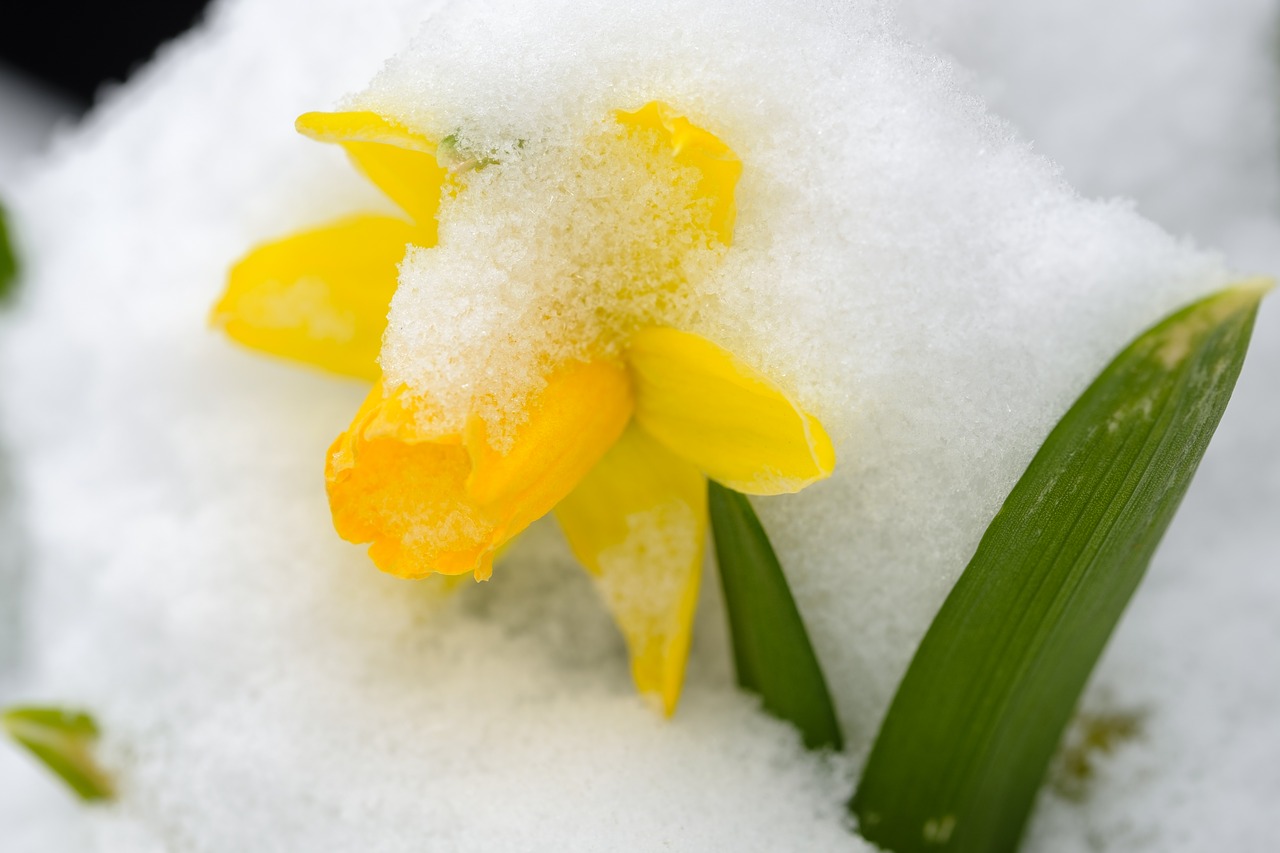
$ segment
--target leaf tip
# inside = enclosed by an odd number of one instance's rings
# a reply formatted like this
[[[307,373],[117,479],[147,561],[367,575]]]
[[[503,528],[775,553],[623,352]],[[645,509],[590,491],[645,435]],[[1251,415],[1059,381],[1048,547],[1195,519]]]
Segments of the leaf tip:
[[[110,777],[96,762],[91,753],[92,745],[99,735],[99,729],[93,717],[85,712],[54,707],[19,706],[5,709],[0,715],[0,728],[16,743],[22,746],[86,802],[106,801],[114,798],[115,790]]]
[[[1263,276],[1257,276],[1236,283],[1227,289],[1226,293],[1234,294],[1241,303],[1251,303],[1258,302],[1276,287],[1275,279]]]

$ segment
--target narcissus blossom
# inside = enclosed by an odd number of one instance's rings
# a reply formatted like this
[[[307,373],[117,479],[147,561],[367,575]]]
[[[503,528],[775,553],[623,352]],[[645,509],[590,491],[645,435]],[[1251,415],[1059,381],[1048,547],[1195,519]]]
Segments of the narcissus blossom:
[[[463,407],[383,376],[377,360],[406,247],[437,251],[437,213],[465,193],[467,172],[501,166],[503,154],[465,153],[452,138],[437,142],[372,112],[308,113],[297,120],[302,134],[342,146],[358,168],[397,204],[407,216],[360,215],[258,247],[236,265],[212,317],[230,336],[251,347],[375,382],[370,394],[328,454],[326,480],[335,527],[344,539],[370,544],[369,555],[381,570],[410,579],[437,573],[489,578],[496,553],[530,524],[553,510],[574,553],[596,581],[628,644],[636,686],[673,712],[682,681],[698,590],[707,524],[705,478],[752,495],[795,493],[834,470],[834,450],[822,425],[764,376],[710,340],[661,322],[663,300],[679,293],[690,257],[714,258],[733,242],[735,186],[743,164],[723,141],[660,103],[615,113],[595,160],[643,158],[642,179],[660,183],[667,210],[649,210],[653,197],[623,192],[610,205],[636,205],[632,219],[654,225],[611,246],[607,263],[578,262],[584,283],[606,275],[617,298],[593,308],[599,318],[571,348],[547,354],[534,364],[538,382],[516,394],[500,386],[469,388]],[[644,292],[647,308],[638,310],[632,294]]]

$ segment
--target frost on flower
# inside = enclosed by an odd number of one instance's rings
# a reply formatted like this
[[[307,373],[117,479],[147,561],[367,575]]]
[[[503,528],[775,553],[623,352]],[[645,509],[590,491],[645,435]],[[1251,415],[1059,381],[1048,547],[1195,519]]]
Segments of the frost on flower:
[[[514,139],[493,150],[471,150],[456,134],[435,142],[394,119],[371,112],[308,113],[297,120],[303,134],[342,145],[358,168],[402,208],[406,218],[361,215],[259,247],[236,266],[213,318],[235,339],[262,350],[376,382],[362,406],[328,454],[326,478],[335,527],[346,540],[371,543],[369,554],[380,569],[409,579],[436,573],[488,578],[496,553],[529,525],[553,509],[576,556],[594,576],[628,643],[637,687],[673,712],[680,691],[697,596],[707,522],[704,477],[758,496],[798,491],[834,470],[834,449],[821,424],[765,377],[713,342],[684,329],[699,308],[700,280],[731,251],[740,160],[726,143],[661,102],[606,116],[583,137],[554,142]]]

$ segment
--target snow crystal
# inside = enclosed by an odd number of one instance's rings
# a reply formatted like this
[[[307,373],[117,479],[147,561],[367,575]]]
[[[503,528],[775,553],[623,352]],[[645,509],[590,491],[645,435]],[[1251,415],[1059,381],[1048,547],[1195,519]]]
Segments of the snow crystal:
[[[105,730],[104,756],[122,779],[119,805],[84,811],[10,748],[0,746],[0,823],[20,850],[451,849],[866,849],[841,825],[852,767],[802,750],[797,736],[733,688],[716,585],[706,583],[684,700],[672,721],[658,720],[632,692],[621,639],[553,526],[536,526],[478,587],[392,580],[333,534],[321,484],[324,450],[358,406],[364,388],[241,352],[202,326],[229,264],[252,244],[347,213],[387,207],[330,149],[293,136],[293,115],[342,103],[376,109],[432,136],[508,157],[465,176],[466,190],[441,217],[441,249],[410,252],[393,314],[386,368],[433,393],[454,389],[453,377],[497,371],[513,390],[530,382],[521,365],[551,346],[525,320],[572,291],[544,270],[592,273],[591,301],[618,297],[601,258],[643,223],[565,243],[549,224],[595,215],[627,156],[583,171],[583,139],[626,145],[605,132],[612,112],[660,99],[721,138],[743,159],[734,245],[690,266],[688,303],[629,306],[622,316],[674,318],[758,367],[821,418],[838,446],[837,474],[799,495],[757,501],[811,629],[855,755],[866,748],[915,645],[1008,490],[1064,408],[1129,338],[1173,308],[1228,281],[1224,263],[1175,240],[1121,202],[1088,202],[975,96],[969,74],[898,35],[883,3],[644,2],[621,8],[576,2],[232,1],[107,102],[11,200],[31,248],[22,303],[0,333],[2,423],[26,532],[24,671],[0,687],[0,699],[49,700],[93,708]],[[1274,267],[1271,165],[1257,187],[1251,170],[1274,139],[1228,126],[1164,134],[1186,143],[1151,166],[1146,143],[1111,148],[1098,127],[1146,97],[1098,72],[1064,124],[1053,126],[1054,94],[1088,71],[1082,51],[1104,9],[1039,18],[1010,1],[908,9],[923,33],[978,67],[977,89],[991,95],[1022,38],[1045,27],[1066,45],[1040,75],[994,99],[1093,193],[1128,193],[1172,227],[1221,238],[1248,262]],[[1185,711],[1155,713],[1146,736],[1170,754],[1102,770],[1107,801],[1075,807],[1048,796],[1032,846],[1055,851],[1099,828],[1114,849],[1178,849],[1154,828],[1187,802],[1186,789],[1226,745],[1242,774],[1211,777],[1237,798],[1280,790],[1224,731],[1241,719],[1258,740],[1278,692],[1271,683],[1226,709],[1197,692]],[[1194,660],[1198,675],[1268,642],[1259,620],[1275,592],[1252,573],[1237,596],[1161,580],[1156,566],[1145,598],[1186,618],[1126,622],[1103,672],[1145,686],[1132,697],[1177,708],[1177,664],[1165,657],[1155,677],[1138,677],[1158,629],[1217,632],[1229,607],[1249,613],[1239,630],[1221,630]],[[1198,63],[1241,55],[1198,93],[1227,114],[1255,101],[1226,84],[1264,61],[1235,45],[1261,5],[1235,0],[1234,24],[1205,31]],[[1234,546],[1208,524],[1176,527],[1160,560],[1182,573],[1244,563],[1267,551]],[[1231,182],[1200,209],[1168,185],[1208,149]],[[1225,531],[1251,469],[1242,463],[1210,484],[1233,501],[1188,498]],[[1137,67],[1164,68],[1146,21],[1107,29]],[[1201,66],[1188,58],[1159,80],[1171,94]],[[1212,618],[1188,616],[1187,589],[1213,603]],[[508,349],[483,346],[493,329],[524,337]],[[1280,495],[1267,486],[1251,512],[1273,511]],[[1191,736],[1206,714],[1226,714],[1207,737]],[[1174,791],[1173,799],[1124,797],[1131,789]],[[548,198],[541,186],[557,179],[574,191]],[[1236,421],[1254,454],[1268,445]],[[1226,223],[1239,201],[1249,222]]]
[[[701,281],[724,249],[706,227],[712,200],[696,198],[701,172],[678,164],[660,148],[655,132],[626,131],[610,114],[580,118],[570,136],[562,124],[507,142],[499,161],[459,176],[441,206],[439,248],[411,249],[402,266],[381,361],[388,389],[406,385],[423,400],[429,429],[461,433],[471,413],[485,418],[488,442],[501,450],[508,446],[528,395],[540,390],[550,369],[565,362],[619,355],[628,334],[641,326],[688,326]]]

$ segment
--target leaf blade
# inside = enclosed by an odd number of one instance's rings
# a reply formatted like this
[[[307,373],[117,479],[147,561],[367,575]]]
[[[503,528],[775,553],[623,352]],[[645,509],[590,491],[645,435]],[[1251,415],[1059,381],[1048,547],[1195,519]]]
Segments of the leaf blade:
[[[725,599],[739,685],[761,696],[766,710],[798,727],[808,748],[841,750],[844,742],[826,682],[779,563],[766,534],[746,497],[713,481],[708,481],[709,512]]]
[[[47,707],[24,707],[7,708],[0,716],[0,724],[13,740],[25,748],[61,779],[84,801],[99,801],[111,799],[115,794],[109,778],[92,757],[91,746],[100,732],[92,717],[83,712]]]
[[[1015,850],[1044,773],[1085,682],[1176,510],[1226,406],[1245,355],[1259,302],[1269,285],[1251,282],[1224,291],[1175,313],[1140,336],[1110,364],[1056,426],[989,526],[974,556],[922,641],[885,719],[850,807],[865,838],[899,853],[921,850],[1001,852]]]
[[[9,295],[18,270],[17,260],[10,240],[5,207],[0,204],[0,299],[4,299]]]

